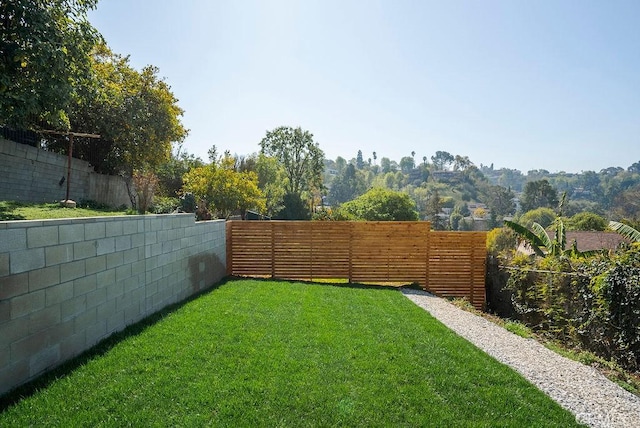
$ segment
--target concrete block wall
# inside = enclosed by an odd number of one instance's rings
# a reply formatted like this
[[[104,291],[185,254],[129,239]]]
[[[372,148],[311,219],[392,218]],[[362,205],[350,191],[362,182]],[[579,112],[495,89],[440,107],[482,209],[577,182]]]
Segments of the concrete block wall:
[[[64,199],[66,195],[67,163],[68,157],[26,145],[13,142],[0,137],[0,175],[2,179],[0,183],[0,200],[7,200],[38,203],[59,201]],[[125,182],[122,177],[105,175],[96,173],[88,162],[77,159],[72,159],[70,194],[70,199],[77,201],[86,200],[92,200],[115,207],[130,204]],[[65,181],[61,183],[63,177]]]
[[[195,222],[192,214],[159,215],[108,217],[56,220],[0,222],[0,395],[81,353],[113,333],[165,307],[211,286],[226,274],[225,220]]]

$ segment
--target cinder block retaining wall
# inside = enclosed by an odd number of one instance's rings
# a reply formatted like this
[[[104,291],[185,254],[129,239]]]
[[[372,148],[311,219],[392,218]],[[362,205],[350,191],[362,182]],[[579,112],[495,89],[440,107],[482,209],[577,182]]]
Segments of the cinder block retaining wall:
[[[193,214],[174,214],[35,221],[0,222],[0,395],[84,351],[111,334],[165,307],[212,285],[226,274],[225,221],[221,220],[195,223]]]
[[[67,156],[61,155],[0,138],[0,199],[5,200],[42,203],[62,200],[66,197]],[[88,162],[77,159],[72,159],[70,193],[69,198],[78,202],[82,200],[92,200],[115,207],[123,205],[131,206],[126,187],[123,177],[99,174],[95,172]]]

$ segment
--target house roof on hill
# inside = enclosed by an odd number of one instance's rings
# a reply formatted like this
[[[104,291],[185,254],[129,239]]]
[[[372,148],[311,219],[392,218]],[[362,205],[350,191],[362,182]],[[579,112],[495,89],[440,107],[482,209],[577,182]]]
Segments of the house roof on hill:
[[[573,244],[574,240],[577,242],[577,247],[579,251],[584,251],[604,249],[611,250],[615,249],[623,242],[627,242],[623,236],[615,232],[595,231],[566,231],[567,247],[569,247]]]
[[[566,231],[566,248],[571,248],[575,240],[579,251],[601,250],[599,249],[611,250],[615,249],[623,242],[628,242],[623,236],[615,232],[603,231]],[[528,254],[533,254],[533,250],[523,243],[519,246],[518,251]],[[546,231],[552,239],[553,238],[555,231]]]

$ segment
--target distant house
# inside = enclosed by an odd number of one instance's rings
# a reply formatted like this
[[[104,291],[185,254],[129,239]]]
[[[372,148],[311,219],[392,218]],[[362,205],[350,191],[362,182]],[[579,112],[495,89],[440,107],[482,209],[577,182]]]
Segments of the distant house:
[[[577,247],[579,251],[585,251],[602,249],[611,250],[615,249],[620,246],[621,243],[628,242],[623,236],[615,232],[595,231],[566,231],[567,247],[570,247],[574,241],[577,243]]]

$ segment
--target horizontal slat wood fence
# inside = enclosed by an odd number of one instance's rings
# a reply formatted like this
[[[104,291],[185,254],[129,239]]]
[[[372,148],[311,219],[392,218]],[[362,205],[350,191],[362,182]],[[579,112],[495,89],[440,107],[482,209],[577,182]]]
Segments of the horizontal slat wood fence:
[[[486,232],[448,232],[430,231],[430,222],[330,222],[308,221],[227,221],[227,274],[238,276],[253,276],[303,280],[326,279],[346,279],[354,283],[418,283],[425,289],[437,295],[448,297],[466,297],[476,308],[482,308],[485,302],[485,248]]]

